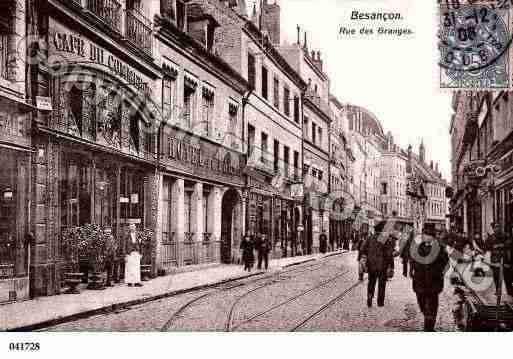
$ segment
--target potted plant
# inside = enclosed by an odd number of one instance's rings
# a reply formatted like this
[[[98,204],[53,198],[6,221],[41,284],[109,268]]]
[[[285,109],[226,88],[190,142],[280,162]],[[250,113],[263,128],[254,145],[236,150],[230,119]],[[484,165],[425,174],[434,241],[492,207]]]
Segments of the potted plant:
[[[105,268],[105,261],[107,257],[107,243],[111,241],[111,235],[107,234],[98,224],[87,224],[78,228],[82,251],[82,257],[86,258],[92,271],[91,276],[89,280],[88,289],[96,289],[94,290],[104,289],[104,284],[102,278],[102,273]]]
[[[68,264],[69,271],[64,273],[66,286],[68,287],[65,293],[72,294],[80,294],[78,287],[84,274],[79,271],[79,258],[81,249],[80,246],[80,237],[78,227],[71,227],[65,229],[62,233],[62,238],[61,238],[63,253],[63,257]]]
[[[150,280],[151,272],[152,243],[154,232],[152,229],[144,228],[144,229],[137,231],[137,242],[139,243],[142,257],[141,266],[141,280],[144,281]]]

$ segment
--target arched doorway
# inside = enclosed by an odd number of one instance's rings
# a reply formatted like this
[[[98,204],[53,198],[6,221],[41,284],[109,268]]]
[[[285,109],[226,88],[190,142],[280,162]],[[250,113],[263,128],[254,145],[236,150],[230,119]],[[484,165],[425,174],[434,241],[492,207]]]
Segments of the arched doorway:
[[[231,188],[224,194],[222,201],[221,226],[221,243],[220,247],[221,255],[221,263],[226,264],[230,264],[232,261],[232,246],[233,242],[236,242],[234,236],[240,236],[240,214],[239,216],[240,208],[240,197],[238,193],[235,189]]]

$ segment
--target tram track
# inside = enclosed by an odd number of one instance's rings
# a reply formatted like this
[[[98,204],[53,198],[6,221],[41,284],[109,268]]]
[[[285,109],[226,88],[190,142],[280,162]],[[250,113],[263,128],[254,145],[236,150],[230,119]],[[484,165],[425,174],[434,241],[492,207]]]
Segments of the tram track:
[[[351,272],[352,271],[345,271],[318,284],[303,291],[298,294],[291,297],[279,303],[274,305],[267,309],[254,315],[240,323],[238,325],[232,326],[233,317],[233,313],[236,307],[242,299],[253,293],[255,291],[249,291],[237,299],[232,305],[226,322],[225,331],[232,331],[244,325],[253,321],[258,318],[263,316],[300,298],[318,289],[326,287],[329,284]]]
[[[307,323],[318,316],[320,314],[325,311],[331,307],[335,304],[341,301],[350,293],[362,283],[360,282],[356,282],[336,297],[332,299],[323,305],[316,311],[300,322],[293,327],[290,331],[294,332],[303,327]]]
[[[169,330],[174,322],[183,315],[183,313],[196,304],[217,294],[225,293],[234,289],[248,286],[256,283],[265,282],[239,295],[232,304],[227,312],[228,318],[232,317],[236,305],[244,298],[255,292],[280,282],[284,279],[283,276],[287,276],[289,274],[293,274],[295,278],[300,274],[305,272],[323,268],[327,264],[325,263],[335,259],[340,255],[336,255],[323,258],[322,260],[310,265],[297,267],[296,265],[291,269],[270,274],[263,277],[256,278],[247,282],[242,282],[242,280],[238,283],[234,283],[228,286],[225,285],[220,287],[207,290],[207,292],[195,297],[184,304],[173,313],[162,327],[160,331],[164,332]],[[224,326],[224,331],[230,331],[231,323],[227,320]],[[286,277],[287,280],[293,277]]]

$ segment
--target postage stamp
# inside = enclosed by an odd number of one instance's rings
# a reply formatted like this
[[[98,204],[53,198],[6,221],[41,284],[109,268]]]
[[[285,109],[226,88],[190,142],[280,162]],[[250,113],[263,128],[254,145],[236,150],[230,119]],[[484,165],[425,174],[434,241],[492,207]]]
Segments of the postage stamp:
[[[510,13],[511,9],[509,2],[500,4],[488,1],[479,3],[457,4],[444,3],[440,4],[439,43],[439,49],[440,87],[454,89],[505,89],[511,87],[511,34]]]

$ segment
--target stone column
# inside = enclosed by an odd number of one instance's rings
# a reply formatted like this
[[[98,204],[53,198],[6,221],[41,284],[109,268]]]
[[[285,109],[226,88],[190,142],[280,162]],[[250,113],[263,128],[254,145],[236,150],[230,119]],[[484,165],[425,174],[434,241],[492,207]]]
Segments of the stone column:
[[[156,241],[155,258],[156,270],[162,269],[162,221],[164,198],[164,180],[163,175],[159,173],[158,175],[157,190],[157,216],[158,220],[156,221],[155,230],[155,235]]]
[[[197,242],[202,242],[203,238],[203,234],[205,231],[204,217],[203,208],[203,183],[196,183],[194,186],[194,191],[191,199],[192,203],[191,205],[192,209],[191,222],[191,227],[195,230],[194,241]]]
[[[208,201],[208,232],[212,234],[211,241],[220,244],[221,238],[222,199],[223,190],[219,187],[214,187],[210,193]],[[218,246],[219,249],[216,254],[216,261],[220,255],[219,251],[220,247]]]
[[[177,179],[173,184],[171,189],[172,191],[172,201],[171,205],[174,216],[175,217],[170,220],[174,221],[174,225],[173,229],[175,233],[175,241],[177,245],[177,257],[178,266],[183,266],[183,252],[182,254],[183,247],[184,237],[185,227],[184,229],[185,222],[184,218],[185,214],[185,207],[184,209],[185,201],[185,185],[183,179]]]

